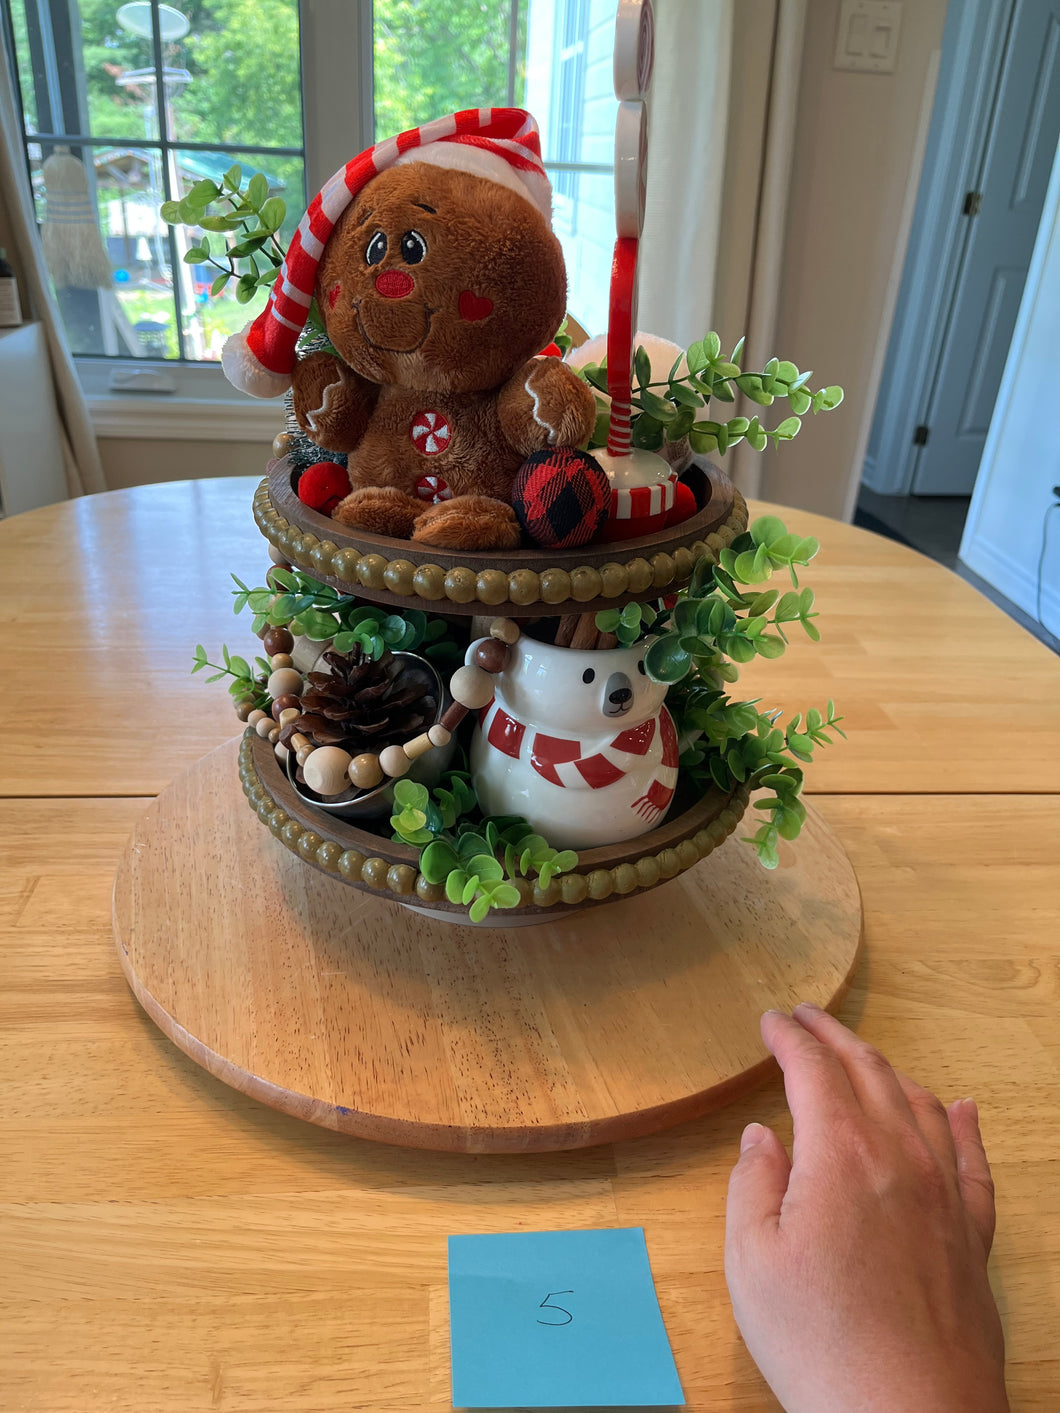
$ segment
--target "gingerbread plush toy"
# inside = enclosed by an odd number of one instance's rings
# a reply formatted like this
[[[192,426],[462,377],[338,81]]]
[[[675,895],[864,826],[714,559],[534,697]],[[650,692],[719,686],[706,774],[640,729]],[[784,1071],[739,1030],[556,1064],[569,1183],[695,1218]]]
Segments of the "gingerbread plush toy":
[[[453,549],[508,549],[520,544],[520,528],[510,504],[511,483],[525,458],[538,451],[586,442],[596,411],[590,390],[558,358],[534,356],[548,343],[564,316],[566,288],[562,251],[549,226],[551,196],[533,118],[520,109],[485,109],[452,115],[367,150],[336,174],[310,206],[293,241],[264,313],[224,347],[224,370],[235,385],[257,396],[276,396],[292,386],[297,421],[320,447],[347,453],[351,492],[333,511],[335,519],[374,532]],[[295,347],[314,295],[334,350],[297,358]]]

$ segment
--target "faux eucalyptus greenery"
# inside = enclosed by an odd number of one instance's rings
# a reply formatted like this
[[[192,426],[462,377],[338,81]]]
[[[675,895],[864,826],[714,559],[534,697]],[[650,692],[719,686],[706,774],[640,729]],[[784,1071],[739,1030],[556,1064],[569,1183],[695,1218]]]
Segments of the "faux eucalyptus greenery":
[[[757,452],[797,436],[803,415],[833,410],[843,399],[843,389],[835,384],[811,392],[809,385],[812,372],[802,372],[790,361],[771,358],[760,372],[742,370],[739,362],[745,341],[741,339],[727,359],[723,357],[721,339],[713,330],[677,358],[664,379],[653,379],[650,355],[641,345],[635,349],[632,398],[632,440],[635,447],[656,451],[666,442],[677,442],[687,436],[694,454],[723,453],[744,439]],[[759,417],[736,416],[720,422],[701,415],[711,402],[732,404],[739,392],[756,404],[767,408],[778,400],[786,401],[792,413],[771,430],[762,426]],[[606,357],[600,364],[588,363],[574,369],[597,393],[607,394]],[[608,402],[597,396],[597,418],[589,449],[606,446],[610,408]],[[687,371],[679,372],[683,362]]]
[[[481,922],[491,909],[515,908],[523,901],[527,880],[534,880],[540,889],[547,889],[552,879],[575,867],[579,856],[572,850],[557,851],[522,817],[488,817],[475,822],[461,817],[474,811],[478,805],[467,774],[452,771],[440,786],[429,792],[423,785],[405,779],[394,786],[395,812],[390,821],[398,840],[421,848],[419,868],[428,882],[445,886],[447,901],[468,907],[471,921]]]
[[[843,735],[831,700],[823,713],[815,707],[793,718],[784,731],[777,724],[781,712],[759,712],[757,701],[733,701],[722,684],[737,682],[740,666],[759,656],[770,659],[782,656],[788,644],[787,631],[797,623],[814,642],[819,640],[812,588],[799,585],[797,568],[807,565],[820,549],[815,538],[792,535],[777,516],[761,517],[713,562],[708,556],[699,560],[691,582],[668,608],[634,604],[597,614],[598,629],[615,633],[621,643],[633,643],[649,632],[653,635],[644,654],[645,671],[655,680],[671,686],[666,700],[685,748],[680,759],[681,770],[703,785],[712,782],[726,790],[740,782],[769,792],[753,806],[768,816],[750,838],[766,868],[778,866],[778,839],[795,839],[805,818],[802,765],[812,760],[815,748],[832,743],[829,731]],[[777,570],[786,570],[794,587],[786,592],[763,587]]]
[[[386,650],[419,652],[440,667],[458,665],[462,649],[448,637],[448,624],[439,617],[414,609],[391,611],[340,592],[301,571],[274,566],[268,573],[269,586],[250,588],[234,575],[234,612],[239,613],[248,607],[254,616],[252,627],[256,634],[267,626],[288,627],[293,634],[321,642],[329,641],[336,652],[347,653],[358,647],[376,661]]]
[[[286,217],[286,203],[278,196],[270,196],[266,177],[258,171],[244,185],[241,166],[237,163],[224,174],[221,187],[207,178],[195,184],[181,200],[163,202],[159,212],[166,224],[194,226],[205,232],[184,254],[185,264],[208,264],[220,271],[210,286],[210,295],[218,295],[232,278],[237,280],[236,297],[239,303],[249,303],[261,286],[271,286],[286,253],[278,235]]]

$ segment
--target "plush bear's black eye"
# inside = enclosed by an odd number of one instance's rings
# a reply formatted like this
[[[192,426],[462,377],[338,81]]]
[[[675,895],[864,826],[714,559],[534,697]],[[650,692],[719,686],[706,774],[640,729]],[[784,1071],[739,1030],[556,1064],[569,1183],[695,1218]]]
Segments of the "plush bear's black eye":
[[[643,659],[637,663],[639,673],[642,675],[646,675],[646,671]]]
[[[385,233],[378,230],[371,239],[366,249],[365,258],[368,265],[376,265],[384,259],[387,251],[387,239]]]
[[[594,669],[588,668],[584,671],[582,681],[587,684],[592,683],[595,677]]]
[[[414,265],[419,263],[425,258],[427,251],[427,245],[425,239],[418,231],[410,230],[403,234],[400,246],[402,258],[407,264]]]

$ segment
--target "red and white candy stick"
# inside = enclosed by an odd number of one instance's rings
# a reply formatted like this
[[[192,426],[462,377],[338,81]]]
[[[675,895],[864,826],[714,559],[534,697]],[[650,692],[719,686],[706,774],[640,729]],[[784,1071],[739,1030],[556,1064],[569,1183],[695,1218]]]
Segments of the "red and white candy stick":
[[[651,79],[654,42],[654,21],[651,0],[619,0],[616,22],[614,61],[615,92],[620,100],[615,142],[616,241],[612,266],[607,343],[607,376],[611,408],[607,449],[609,456],[623,457],[631,455],[631,441],[633,340],[636,328],[636,283],[638,243],[644,222],[647,156],[647,112],[643,98]]]

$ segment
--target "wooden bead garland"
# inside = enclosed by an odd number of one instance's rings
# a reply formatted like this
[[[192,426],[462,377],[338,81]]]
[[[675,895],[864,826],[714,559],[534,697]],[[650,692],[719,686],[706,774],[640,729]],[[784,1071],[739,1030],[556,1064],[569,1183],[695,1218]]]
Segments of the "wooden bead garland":
[[[313,750],[302,767],[306,785],[315,792],[326,797],[337,795],[347,787],[348,782],[347,775],[352,759],[348,752],[337,746],[325,746]]]
[[[302,675],[295,668],[286,666],[274,670],[268,678],[267,689],[269,696],[274,698],[288,693],[297,694],[301,692],[303,685]]]
[[[450,690],[455,701],[469,710],[478,710],[486,706],[493,697],[494,691],[491,673],[480,666],[464,666],[456,670],[450,682]]]
[[[287,748],[279,744],[279,728],[296,720],[301,711],[297,695],[303,687],[302,675],[290,665],[290,659],[284,651],[272,654],[272,671],[266,687],[273,700],[272,716],[257,708],[244,717],[260,736],[273,742],[281,764],[293,752],[309,789],[325,797],[339,794],[351,783],[359,790],[375,790],[386,778],[396,779],[406,775],[413,761],[432,750],[449,744],[453,732],[470,711],[479,710],[487,705],[494,695],[493,676],[508,665],[511,647],[521,635],[518,625],[508,618],[496,618],[491,625],[489,637],[476,645],[471,663],[455,670],[449,684],[453,701],[436,724],[403,745],[389,745],[376,755],[368,751],[353,758],[339,746],[315,747],[303,733],[294,733]]]
[[[373,789],[383,782],[384,774],[378,757],[370,753],[362,753],[353,758],[348,769],[348,776],[351,783],[357,788],[368,790]]]
[[[269,626],[262,640],[265,651],[270,657],[277,654],[290,654],[294,646],[294,638],[288,628],[281,626]]]
[[[402,747],[397,745],[391,745],[381,751],[378,759],[380,766],[386,775],[392,778],[399,778],[407,773],[411,762]]]

